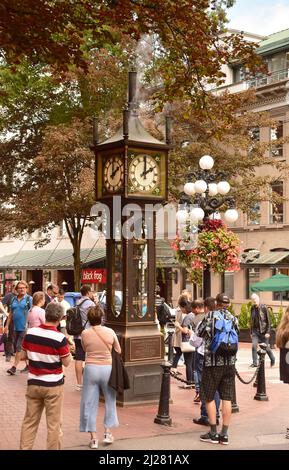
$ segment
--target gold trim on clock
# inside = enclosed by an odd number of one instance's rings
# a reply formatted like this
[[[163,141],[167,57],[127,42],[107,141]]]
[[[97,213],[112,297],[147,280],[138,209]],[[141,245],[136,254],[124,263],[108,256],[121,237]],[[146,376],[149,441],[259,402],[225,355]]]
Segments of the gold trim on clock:
[[[160,183],[160,169],[159,164],[157,160],[154,156],[148,154],[142,153],[137,154],[133,154],[129,167],[129,171],[130,185],[134,191],[141,192],[151,193],[157,188]]]
[[[111,193],[117,192],[123,186],[124,180],[124,164],[122,159],[118,156],[113,156],[103,161],[103,186],[105,190]]]

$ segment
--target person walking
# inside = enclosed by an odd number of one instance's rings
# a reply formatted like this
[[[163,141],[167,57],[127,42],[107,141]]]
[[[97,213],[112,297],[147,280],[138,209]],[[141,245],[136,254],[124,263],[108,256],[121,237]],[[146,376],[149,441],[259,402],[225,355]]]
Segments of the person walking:
[[[266,343],[267,345],[266,351],[270,359],[272,368],[275,364],[275,358],[273,353],[269,345],[270,331],[271,324],[269,312],[268,307],[260,302],[260,297],[255,293],[251,295],[252,304],[250,316],[250,332],[252,340],[252,359],[253,361],[250,367],[257,367],[257,347],[258,343]]]
[[[201,384],[203,370],[204,364],[204,340],[198,336],[198,327],[201,323],[206,314],[215,310],[216,304],[215,298],[211,297],[207,297],[204,301],[204,312],[196,315],[194,321],[196,327],[190,338],[190,343],[196,348],[195,355],[195,385],[196,395],[193,402],[197,404],[201,402],[200,410],[200,414],[201,414],[199,418],[193,418],[193,421],[195,424],[208,426],[210,425],[208,415],[206,410],[206,406],[205,401],[201,401],[199,393]],[[219,412],[220,404],[220,398],[217,390],[214,397],[216,408],[216,424],[219,425],[220,410]]]
[[[40,291],[33,293],[32,303],[32,307],[28,314],[27,321],[28,328],[38,327],[39,326],[44,323],[45,323],[45,310],[42,308],[45,302],[45,296],[44,292]]]
[[[61,429],[62,419],[63,390],[64,378],[62,365],[67,367],[71,361],[71,357],[66,338],[57,328],[64,313],[63,308],[60,304],[52,302],[47,305],[45,312],[45,323],[28,330],[22,345],[22,354],[24,358],[28,358],[29,364],[28,380],[26,398],[27,399],[26,410],[21,429],[20,444],[20,450],[32,450],[37,432],[43,409],[45,408],[46,413],[47,433],[47,450],[60,450],[62,433]]]
[[[79,307],[82,320],[82,324],[84,328],[88,328],[90,326],[88,322],[87,315],[88,310],[95,305],[93,298],[93,294],[90,286],[86,284],[80,288],[81,297],[77,303]],[[75,350],[75,372],[77,384],[76,385],[76,391],[82,391],[83,371],[83,363],[85,360],[85,352],[83,349],[81,339],[81,335],[76,335],[78,336],[74,336]]]
[[[65,299],[65,293],[64,289],[60,288],[58,293],[57,296],[57,302],[58,302],[63,306],[65,314],[60,323],[60,328],[61,332],[67,336],[66,327],[66,313],[69,308],[71,308],[71,306]]]
[[[200,436],[201,441],[217,444],[222,444],[227,445],[229,441],[228,436],[228,431],[231,415],[231,404],[234,397],[235,377],[235,370],[236,354],[228,355],[221,355],[211,352],[210,347],[215,334],[215,312],[217,311],[226,320],[231,322],[231,326],[238,334],[238,320],[228,310],[230,303],[229,297],[222,293],[216,296],[216,311],[210,311],[205,317],[198,327],[198,335],[204,339],[205,346],[204,365],[200,390],[200,399],[205,402],[210,425],[210,432]],[[222,428],[219,435],[217,431],[215,395],[218,390],[222,403]]]
[[[276,334],[276,344],[279,349],[280,347],[280,360],[279,364],[280,380],[289,385],[289,307],[288,307],[283,315],[279,325],[278,326]],[[286,431],[285,437],[289,440],[289,425]]]
[[[25,335],[27,323],[27,319],[28,313],[32,306],[32,298],[27,294],[28,286],[26,282],[22,280],[18,282],[15,288],[17,294],[12,300],[10,306],[10,311],[4,331],[7,335],[11,324],[13,321],[13,330],[15,350],[16,352],[13,366],[7,370],[7,373],[12,376],[16,374],[17,367],[21,359],[22,351],[22,342]],[[27,365],[23,370],[23,372],[27,372]]]
[[[102,318],[104,313],[99,304],[88,309],[87,316],[90,326],[81,333],[81,340],[83,349],[86,353],[86,358],[84,371],[83,386],[80,409],[80,432],[89,432],[91,439],[89,445],[90,449],[98,449],[97,424],[97,416],[100,391],[104,394],[105,402],[104,431],[103,444],[112,444],[114,440],[110,428],[119,426],[116,408],[116,391],[109,386],[108,383],[112,368],[112,361],[111,352],[113,347],[117,353],[121,353],[121,349],[116,335],[113,330],[102,325]]]
[[[175,325],[176,329],[181,335],[181,342],[189,342],[189,332],[193,324],[193,320],[195,316],[191,309],[191,303],[186,300],[186,296],[179,301],[179,305],[181,310],[184,315],[181,322],[175,321]],[[188,389],[192,389],[194,385],[193,363],[194,357],[194,351],[192,350],[187,352],[183,352],[184,360],[186,367],[186,378],[187,384],[180,386],[180,388]]]
[[[13,323],[12,320],[9,324],[8,334],[6,332],[7,340],[4,344],[5,358],[6,362],[10,362],[12,357],[13,356],[15,352],[14,343],[14,332]],[[16,296],[17,298],[17,293],[15,289],[17,284],[17,282],[13,284],[13,286],[12,291],[6,294],[5,295],[2,300],[2,303],[6,312],[6,316],[4,324],[4,332],[5,330],[5,326],[7,325],[9,313],[11,312],[11,305],[12,301]]]
[[[178,363],[182,355],[183,354],[181,350],[182,334],[179,325],[181,325],[185,316],[188,311],[188,299],[186,295],[180,295],[178,299],[177,306],[175,312],[175,330],[173,336],[173,345],[175,352],[173,359],[171,371],[177,375],[182,375],[177,370]]]
[[[44,308],[51,302],[55,301],[59,291],[59,287],[55,284],[49,284],[47,287],[47,291],[45,294],[45,299]]]

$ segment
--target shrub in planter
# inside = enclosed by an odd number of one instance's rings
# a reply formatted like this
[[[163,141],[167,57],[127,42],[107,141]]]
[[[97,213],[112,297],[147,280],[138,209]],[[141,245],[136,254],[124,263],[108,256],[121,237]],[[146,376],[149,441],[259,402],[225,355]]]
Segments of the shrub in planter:
[[[248,304],[242,304],[241,309],[241,311],[238,319],[239,325],[239,329],[249,329],[250,327],[250,303]]]

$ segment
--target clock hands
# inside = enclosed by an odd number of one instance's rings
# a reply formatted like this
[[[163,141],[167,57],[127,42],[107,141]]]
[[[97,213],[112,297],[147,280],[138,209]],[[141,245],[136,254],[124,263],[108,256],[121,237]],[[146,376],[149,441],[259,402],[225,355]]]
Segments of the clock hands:
[[[154,166],[150,167],[148,170],[144,170],[142,174],[140,176],[145,178],[146,180],[146,175],[149,173],[154,171],[156,167]]]
[[[112,172],[110,176],[112,178],[112,180],[120,168],[118,165]]]

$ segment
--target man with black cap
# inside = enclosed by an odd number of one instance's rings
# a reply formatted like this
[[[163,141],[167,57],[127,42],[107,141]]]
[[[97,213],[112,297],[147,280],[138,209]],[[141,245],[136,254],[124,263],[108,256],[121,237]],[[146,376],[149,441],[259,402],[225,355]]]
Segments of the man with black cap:
[[[211,429],[209,432],[200,436],[200,441],[228,445],[228,431],[231,415],[231,403],[234,397],[235,377],[235,369],[236,353],[232,355],[220,354],[218,350],[213,353],[211,350],[212,341],[216,333],[216,321],[220,319],[231,323],[231,327],[238,333],[238,323],[236,318],[227,310],[230,304],[230,300],[228,296],[222,293],[216,296],[216,310],[208,312],[198,328],[198,335],[204,339],[205,347],[204,366],[200,391],[200,398],[205,401]],[[222,401],[222,428],[219,434],[217,430],[216,415],[216,409],[214,397],[217,390]]]

